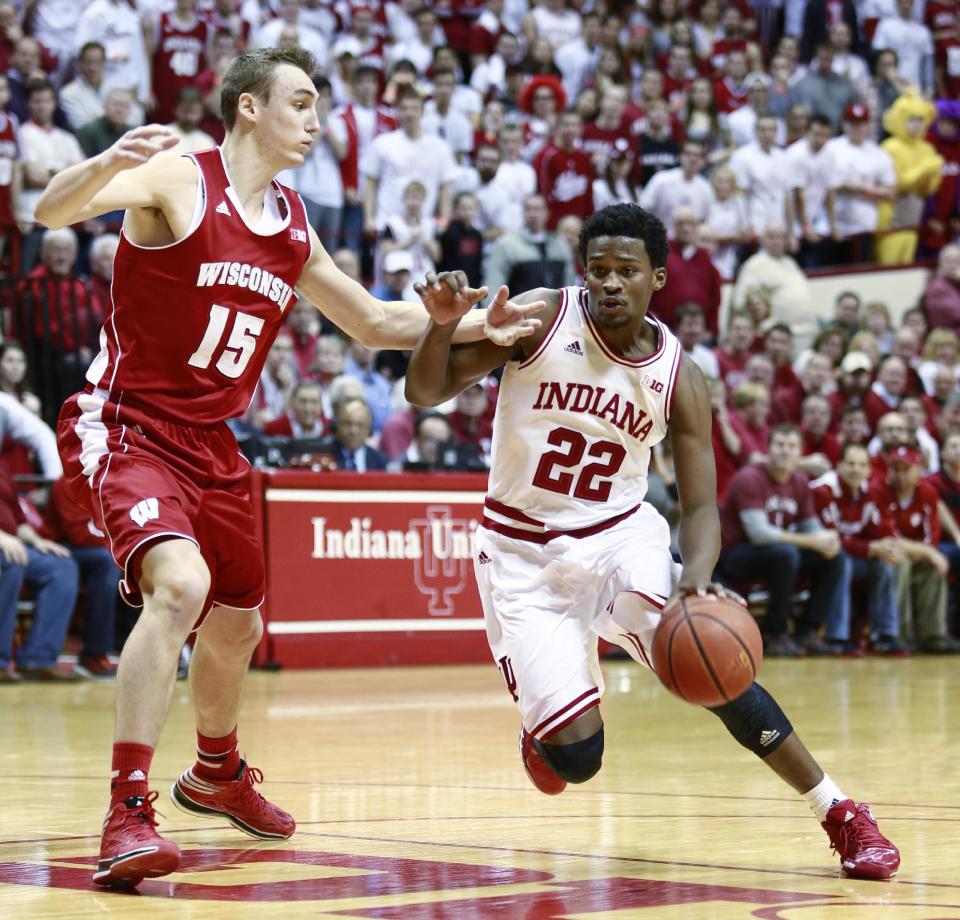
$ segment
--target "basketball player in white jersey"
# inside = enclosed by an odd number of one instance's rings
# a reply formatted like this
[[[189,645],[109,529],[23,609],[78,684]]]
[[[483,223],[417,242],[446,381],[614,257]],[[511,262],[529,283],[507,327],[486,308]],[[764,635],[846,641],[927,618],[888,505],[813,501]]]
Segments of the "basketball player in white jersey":
[[[532,783],[543,792],[556,795],[570,782],[585,782],[600,770],[604,739],[599,703],[604,687],[597,655],[597,636],[622,646],[637,661],[650,667],[652,638],[662,610],[675,595],[724,593],[711,579],[720,547],[709,393],[703,376],[668,329],[646,313],[652,293],[666,284],[667,237],[661,221],[637,205],[617,204],[593,214],[579,237],[585,287],[534,291],[515,300],[545,301],[540,331],[508,347],[486,342],[451,348],[463,308],[426,301],[432,320],[412,356],[406,379],[407,399],[421,406],[439,405],[505,364],[494,424],[491,472],[483,520],[476,533],[475,565],[492,653],[522,714],[520,755]],[[889,878],[899,866],[899,852],[879,831],[868,807],[849,800],[811,757],[775,700],[756,683],[738,699],[713,710],[737,741],[751,750],[811,804],[849,876],[872,879]],[[682,569],[671,558],[668,525],[644,499],[651,448],[669,434],[682,510],[679,534]],[[420,296],[440,286],[429,276]]]
[[[58,428],[61,456],[77,500],[87,504],[124,574],[123,591],[144,609],[121,655],[117,681],[117,718],[111,770],[111,795],[94,882],[128,886],[175,871],[181,858],[177,843],[159,836],[148,778],[154,750],[172,698],[178,654],[189,633],[198,629],[190,673],[197,727],[197,759],[170,790],[176,805],[194,815],[226,819],[256,839],[289,838],[296,821],[254,789],[263,776],[242,759],[236,724],[247,665],[262,633],[263,559],[255,540],[246,466],[226,422],[248,406],[268,352],[299,290],[347,333],[369,347],[405,348],[413,345],[429,319],[421,303],[380,302],[338,270],[310,227],[300,197],[273,180],[281,170],[302,165],[318,131],[312,57],[301,50],[258,49],[235,58],[221,84],[221,103],[227,135],[221,148],[182,157],[163,152],[177,141],[170,129],[153,125],[129,132],[102,154],[56,174],[36,206],[37,219],[53,229],[123,208],[126,212],[101,352],[88,369],[86,390],[65,402]],[[488,315],[471,315],[466,340],[490,334],[508,343],[540,323],[524,318],[530,307],[513,308],[502,291]],[[482,294],[440,284],[428,296],[439,305],[470,307]]]

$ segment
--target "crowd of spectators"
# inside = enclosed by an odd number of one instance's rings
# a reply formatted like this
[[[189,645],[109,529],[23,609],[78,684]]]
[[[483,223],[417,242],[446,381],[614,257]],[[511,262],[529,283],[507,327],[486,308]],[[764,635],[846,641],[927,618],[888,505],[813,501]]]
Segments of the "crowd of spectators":
[[[719,574],[748,591],[756,580],[768,590],[768,654],[841,654],[856,651],[860,605],[876,652],[953,651],[954,598],[946,588],[960,566],[960,390],[960,186],[960,11],[950,0],[645,0],[459,0],[433,5],[407,0],[0,0],[0,292],[5,319],[0,389],[23,408],[52,422],[62,398],[80,385],[106,311],[122,214],[110,214],[71,228],[47,232],[34,221],[36,199],[57,171],[106,149],[130,127],[150,121],[173,125],[184,153],[220,142],[219,81],[244,48],[302,46],[315,55],[320,133],[304,167],[278,177],[301,193],[312,225],[340,269],[385,299],[411,298],[413,282],[431,270],[463,269],[472,284],[523,290],[577,284],[583,278],[576,245],[583,218],[612,202],[637,202],[661,217],[669,232],[668,283],[651,304],[710,380],[724,542]],[[253,463],[356,471],[485,469],[498,381],[484,380],[438,411],[417,413],[402,399],[406,354],[372,351],[346,338],[302,299],[270,352],[253,405],[234,427]],[[839,297],[829,323],[818,318],[809,272],[866,263],[905,263],[936,257],[937,269],[919,305],[864,303],[854,289]],[[0,550],[38,580],[37,552],[70,563],[95,581],[79,533],[50,512],[21,522],[11,507]],[[35,446],[8,436],[2,458],[26,503],[24,477],[39,473]],[[667,447],[655,456],[650,491],[670,514],[671,464]],[[0,585],[0,673],[5,665],[6,598],[15,588],[5,566]],[[790,628],[796,589],[809,589],[808,603]],[[85,655],[94,666],[105,642],[91,633]],[[721,325],[723,285],[729,284],[728,315]]]

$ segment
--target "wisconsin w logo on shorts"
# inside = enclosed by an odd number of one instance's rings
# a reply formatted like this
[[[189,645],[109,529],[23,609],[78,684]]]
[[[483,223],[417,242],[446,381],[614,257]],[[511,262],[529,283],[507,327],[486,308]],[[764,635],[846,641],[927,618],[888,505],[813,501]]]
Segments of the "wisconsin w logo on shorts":
[[[150,520],[158,519],[159,515],[159,510],[158,499],[155,497],[140,500],[130,511],[130,517],[141,529]]]

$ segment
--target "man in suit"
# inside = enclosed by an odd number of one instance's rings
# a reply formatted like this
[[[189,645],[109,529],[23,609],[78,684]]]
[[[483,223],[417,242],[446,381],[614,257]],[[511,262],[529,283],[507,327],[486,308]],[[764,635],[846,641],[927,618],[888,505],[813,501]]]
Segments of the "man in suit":
[[[363,399],[358,397],[346,399],[336,404],[334,411],[334,433],[321,441],[319,452],[332,456],[338,470],[350,470],[358,472],[386,470],[386,458],[380,451],[365,445],[372,432],[372,417],[369,407]]]
[[[407,471],[482,471],[487,469],[477,446],[471,443],[456,443],[453,439],[453,428],[448,418],[438,411],[428,410],[420,413],[415,423],[414,438],[403,459],[402,470]]]

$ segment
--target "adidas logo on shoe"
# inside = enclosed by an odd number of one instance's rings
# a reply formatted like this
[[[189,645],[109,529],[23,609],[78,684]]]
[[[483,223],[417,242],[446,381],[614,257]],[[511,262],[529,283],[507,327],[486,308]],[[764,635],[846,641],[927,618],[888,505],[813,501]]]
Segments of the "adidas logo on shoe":
[[[492,560],[485,552],[481,550],[478,556],[478,561],[480,565],[489,564]]]
[[[565,352],[573,354],[579,356],[583,356],[583,351],[579,342],[577,341],[573,341],[564,348]]]
[[[761,732],[760,740],[761,746],[765,747],[768,746],[780,736],[780,732],[777,730],[769,730]]]

